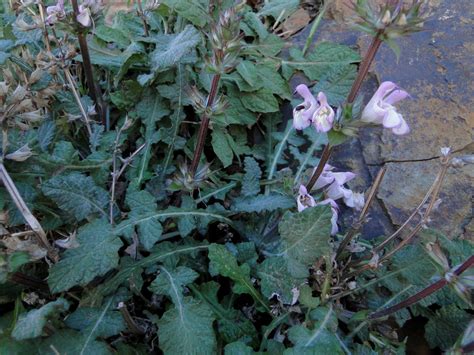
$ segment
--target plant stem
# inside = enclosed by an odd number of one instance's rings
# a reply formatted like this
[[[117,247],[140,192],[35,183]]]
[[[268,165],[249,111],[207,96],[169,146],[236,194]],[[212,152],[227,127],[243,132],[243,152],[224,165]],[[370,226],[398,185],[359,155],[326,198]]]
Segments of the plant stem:
[[[326,12],[327,6],[327,5],[330,0],[326,0],[322,6],[318,14],[313,23],[309,34],[302,52],[302,55],[305,56],[309,48],[313,41],[314,36],[319,26],[322,19]]]
[[[332,148],[328,142],[324,148],[319,162],[317,167],[309,181],[306,186],[308,193],[310,193],[314,185],[323,171],[326,164],[329,159],[332,149]]]
[[[83,62],[83,66],[89,90],[89,93],[93,101],[97,104],[99,117],[104,125],[106,124],[105,120],[104,109],[105,108],[103,104],[100,89],[96,84],[94,79],[92,66],[86,38],[84,34],[80,31],[78,31],[77,35],[82,58]],[[75,18],[79,15],[79,9],[78,5],[77,0],[71,0]],[[82,26],[76,21],[77,26]]]
[[[416,294],[397,304],[384,310],[378,311],[371,314],[367,317],[370,319],[380,318],[389,315],[402,309],[410,306],[416,303],[422,299],[427,297],[440,289],[445,286],[448,282],[446,278],[442,278],[424,289]],[[472,255],[463,263],[457,268],[453,272],[454,276],[458,276],[471,267],[474,263],[474,255]]]
[[[323,305],[327,302],[328,298],[328,294],[331,286],[333,267],[331,257],[329,256],[330,257],[325,257],[326,261],[326,275],[322,288],[320,298],[321,298],[321,302]]]
[[[371,188],[367,199],[358,219],[349,231],[346,236],[340,244],[337,251],[336,255],[336,259],[339,257],[345,248],[350,242],[358,231],[359,231],[363,224],[365,220],[366,215],[381,182],[386,171],[386,166],[383,166],[378,173]]]
[[[214,74],[212,81],[210,90],[205,107],[205,111],[201,120],[200,128],[198,133],[197,142],[193,158],[190,169],[190,173],[192,177],[194,177],[203,151],[209,125],[210,121],[208,110],[213,104],[217,94],[217,91],[220,78],[220,74]]]
[[[139,15],[142,20],[144,29],[145,36],[148,37],[149,35],[148,25],[142,6],[141,0],[136,0],[137,2],[138,9]]]
[[[383,31],[379,31],[373,38],[371,43],[365,56],[360,66],[357,77],[353,84],[347,100],[349,104],[353,103],[368,72],[371,64],[379,48],[382,43],[381,35]]]
[[[118,308],[122,314],[123,318],[131,332],[137,335],[141,335],[145,332],[136,324],[128,310],[126,306],[123,302],[119,302]]]

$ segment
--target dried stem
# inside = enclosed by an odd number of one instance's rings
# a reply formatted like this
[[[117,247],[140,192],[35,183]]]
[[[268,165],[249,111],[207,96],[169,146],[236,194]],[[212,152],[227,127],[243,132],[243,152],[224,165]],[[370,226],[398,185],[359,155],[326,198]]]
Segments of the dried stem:
[[[42,23],[42,27],[45,45],[48,52],[51,52],[51,49],[49,41],[49,36],[48,31],[46,25],[45,10],[43,1],[39,1],[38,3],[38,7]]]
[[[73,95],[80,109],[85,124],[89,135],[90,136],[92,135],[92,131],[88,115],[84,107],[78,92],[77,91],[73,78],[68,68],[64,66],[63,70],[64,72],[70,88],[71,88]]]
[[[103,104],[100,89],[96,84],[94,79],[92,66],[89,53],[87,42],[85,35],[79,30],[77,34],[78,37],[79,45],[83,62],[83,66],[89,90],[89,93],[93,101],[97,104],[99,116],[103,124],[105,125],[104,105]],[[77,0],[71,0],[74,13],[76,19],[79,14],[79,9],[78,5]],[[76,21],[77,26],[82,26]]]
[[[362,62],[359,68],[358,74],[356,79],[353,84],[350,92],[348,96],[347,101],[349,104],[353,103],[367,74],[375,56],[379,48],[382,43],[381,37],[382,31],[379,31],[374,37]]]
[[[450,165],[450,157],[442,157],[442,168],[421,204],[416,209],[409,218],[410,219],[420,211],[426,201],[430,198],[430,202],[421,219],[413,228],[405,238],[403,238],[401,242],[391,250],[384,255],[378,262],[378,265],[386,261],[411,241],[413,238],[423,227],[429,221],[429,216],[434,207],[445,176]],[[374,253],[378,252],[399,234],[402,227],[406,226],[408,222],[405,222],[403,226],[378,246],[374,248]],[[371,264],[365,264],[360,268],[355,270],[347,275],[345,278],[350,278],[372,268]]]
[[[145,36],[148,37],[149,35],[148,22],[147,24],[145,13],[144,13],[142,5],[141,0],[136,0],[137,2],[138,9],[138,13],[141,19],[142,19],[144,30]]]
[[[340,244],[337,251],[336,255],[336,259],[339,257],[345,248],[351,241],[356,234],[362,226],[364,222],[369,208],[372,202],[381,183],[383,178],[386,171],[386,166],[383,166],[378,173],[371,188],[367,199],[358,219],[349,231],[346,236]]]
[[[371,314],[367,317],[370,319],[380,318],[389,315],[402,309],[410,306],[416,303],[422,299],[427,297],[440,289],[445,286],[448,282],[447,278],[442,278],[424,289],[416,294],[397,304],[384,310],[378,311]],[[474,263],[474,255],[469,257],[466,261],[453,271],[453,275],[458,276],[471,267]]]
[[[19,272],[14,272],[13,274],[9,275],[9,281],[21,285],[48,293],[49,293],[49,288],[47,284],[47,283],[42,280],[32,276]]]
[[[310,193],[314,185],[323,171],[326,164],[329,159],[332,149],[332,148],[329,143],[324,147],[324,148],[319,162],[317,167],[309,181],[306,186],[307,191]]]
[[[209,125],[210,119],[209,115],[208,110],[213,104],[217,94],[217,91],[220,78],[220,74],[214,74],[212,81],[210,90],[205,107],[205,112],[202,117],[201,122],[200,128],[198,133],[197,142],[193,158],[190,169],[190,173],[192,177],[194,177],[203,151]]]
[[[20,212],[30,227],[35,233],[40,243],[47,251],[50,258],[55,261],[57,260],[57,254],[53,247],[51,246],[41,225],[34,215],[33,215],[21,196],[10,176],[7,171],[3,163],[0,163],[0,178],[13,201]]]

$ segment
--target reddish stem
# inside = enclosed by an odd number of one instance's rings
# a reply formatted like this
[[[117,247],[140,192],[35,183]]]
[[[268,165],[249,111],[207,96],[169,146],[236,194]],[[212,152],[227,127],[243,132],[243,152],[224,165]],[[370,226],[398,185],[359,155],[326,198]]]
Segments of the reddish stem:
[[[213,104],[217,94],[217,91],[220,78],[220,74],[215,74],[213,77],[209,94],[207,100],[205,108],[205,112],[202,117],[201,122],[200,128],[198,133],[197,142],[193,158],[190,169],[190,174],[194,177],[196,171],[203,151],[209,125],[210,121],[210,118],[207,112],[208,110]]]
[[[93,101],[97,104],[98,108],[98,113],[101,120],[105,126],[105,117],[104,110],[105,108],[102,102],[102,98],[101,94],[100,89],[95,83],[91,61],[86,38],[82,32],[78,31],[77,35],[82,58],[83,60],[83,66],[86,77],[87,84],[89,89],[89,93]],[[75,18],[79,15],[79,9],[78,5],[77,0],[71,0]],[[76,25],[80,26],[76,19]]]
[[[367,74],[372,63],[379,48],[382,43],[381,36],[382,32],[380,30],[374,37],[362,62],[359,68],[358,75],[354,82],[346,102],[350,103],[349,104],[353,103]]]
[[[324,147],[324,148],[319,162],[317,167],[309,181],[306,186],[308,193],[310,193],[314,185],[319,177],[322,173],[326,164],[329,159],[332,149],[332,148],[329,143]]]
[[[440,289],[445,286],[448,282],[445,277],[432,284],[416,294],[397,304],[384,310],[372,313],[367,317],[370,319],[380,318],[389,315],[402,309],[410,306],[422,299],[427,297]],[[456,276],[458,276],[469,268],[474,264],[474,255],[471,256],[452,273]]]

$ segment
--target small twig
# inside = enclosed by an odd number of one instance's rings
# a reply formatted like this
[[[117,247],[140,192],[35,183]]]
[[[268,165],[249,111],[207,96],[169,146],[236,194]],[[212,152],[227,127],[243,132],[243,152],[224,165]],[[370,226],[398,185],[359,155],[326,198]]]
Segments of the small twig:
[[[148,37],[149,35],[148,24],[146,20],[146,17],[143,10],[141,0],[135,0],[137,1],[138,11],[139,15],[142,20],[144,29],[145,36]]]
[[[351,241],[356,234],[360,229],[365,221],[366,216],[369,208],[372,202],[381,183],[383,178],[386,171],[386,166],[383,166],[378,173],[371,188],[367,199],[358,219],[349,231],[346,236],[340,244],[337,251],[336,255],[336,259],[339,257],[345,248]]]
[[[309,181],[306,186],[308,193],[310,193],[314,185],[322,173],[326,164],[329,159],[332,149],[332,148],[328,142],[324,148],[319,162],[317,167]]]
[[[325,14],[327,9],[327,5],[330,1],[331,0],[326,0],[320,9],[319,13],[315,19],[313,23],[309,34],[302,52],[302,55],[305,56],[309,48],[313,41],[314,36],[319,26],[322,19]]]
[[[51,246],[41,225],[36,218],[32,213],[24,201],[11,178],[6,169],[3,163],[0,163],[0,178],[13,201],[20,212],[30,227],[35,233],[40,243],[47,251],[49,256],[53,261],[57,261],[57,254],[53,247]]]
[[[384,310],[378,311],[371,314],[367,317],[370,319],[380,318],[389,315],[402,309],[410,306],[416,303],[422,299],[427,297],[440,289],[446,285],[449,281],[445,277],[432,284],[421,291],[401,302],[395,305]],[[452,272],[454,276],[458,276],[471,267],[474,263],[474,255],[471,256],[463,263]]]
[[[88,132],[89,136],[92,136],[92,130],[90,124],[88,115],[84,107],[78,92],[77,91],[76,87],[71,74],[68,68],[64,66],[63,70],[72,92],[75,99],[80,109],[85,124]]]
[[[129,312],[126,306],[123,302],[119,302],[118,308],[122,314],[123,317],[128,327],[131,331],[133,333],[139,335],[143,335],[144,331],[136,324]]]
[[[390,258],[394,254],[402,248],[411,241],[411,240],[418,232],[428,221],[429,216],[433,208],[434,207],[444,179],[446,174],[449,167],[449,158],[443,165],[439,177],[437,180],[434,190],[432,194],[430,202],[426,210],[423,215],[423,217],[420,221],[410,233],[407,237],[403,238],[403,240],[392,250],[383,256],[380,260],[380,263]]]
[[[116,143],[113,155],[113,163],[112,161],[113,167],[112,178],[110,198],[109,205],[109,217],[110,223],[112,226],[114,221],[113,218],[113,213],[115,201],[115,196],[116,184],[118,180],[125,170],[126,168],[139,153],[146,145],[146,143],[144,143],[139,147],[127,158],[122,161],[122,166],[117,173],[117,166],[116,161],[117,159],[116,154],[117,150],[118,140],[122,131],[122,127],[117,135]]]
[[[213,105],[217,92],[219,82],[220,78],[220,74],[214,74],[212,81],[210,91],[206,103],[205,108],[205,112],[202,117],[201,122],[200,128],[198,134],[196,147],[194,153],[193,159],[191,164],[190,171],[191,176],[194,177],[203,151],[209,125],[210,121],[208,110]]]
[[[49,293],[49,288],[47,284],[47,283],[42,280],[32,276],[19,272],[14,272],[13,274],[9,275],[8,279],[12,282],[30,288],[42,291],[43,292]]]
[[[89,53],[87,41],[85,35],[79,30],[77,33],[78,40],[82,58],[84,71],[85,73],[90,95],[92,99],[96,104],[98,108],[98,113],[101,120],[103,125],[105,125],[104,107],[101,94],[100,89],[96,84],[94,79],[93,70]],[[82,25],[77,21],[77,17],[79,14],[79,9],[78,5],[77,0],[70,0],[73,8],[75,21],[77,25],[80,29]]]

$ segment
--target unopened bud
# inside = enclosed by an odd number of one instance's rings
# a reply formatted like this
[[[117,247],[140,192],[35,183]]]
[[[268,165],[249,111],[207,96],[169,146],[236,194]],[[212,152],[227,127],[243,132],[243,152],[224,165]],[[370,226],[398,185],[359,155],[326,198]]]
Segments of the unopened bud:
[[[391,20],[391,14],[389,10],[386,10],[383,17],[381,21],[384,25],[386,25],[390,24]]]
[[[403,13],[402,13],[399,18],[397,24],[397,25],[402,26],[406,26],[408,22],[407,23],[407,18],[405,14]]]

